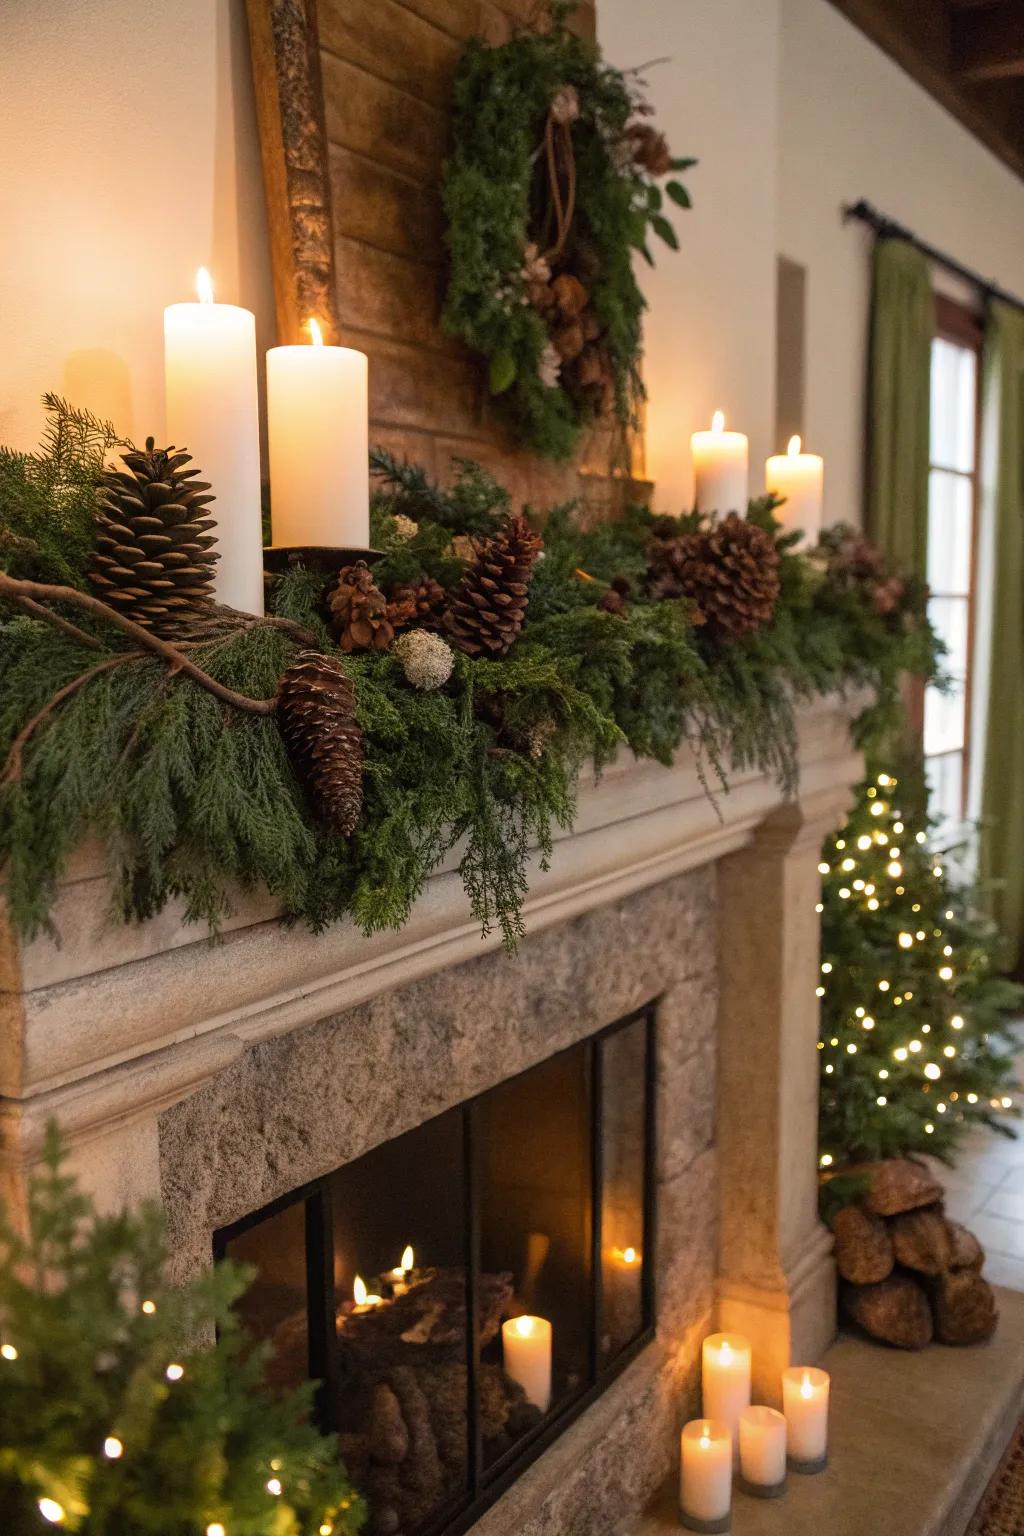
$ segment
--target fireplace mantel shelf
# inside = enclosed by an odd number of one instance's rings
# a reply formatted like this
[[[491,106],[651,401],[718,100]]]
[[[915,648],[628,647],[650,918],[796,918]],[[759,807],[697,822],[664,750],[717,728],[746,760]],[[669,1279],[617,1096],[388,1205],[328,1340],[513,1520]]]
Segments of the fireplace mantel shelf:
[[[142,926],[114,927],[107,920],[109,889],[99,849],[83,849],[58,896],[53,918],[61,942],[46,937],[20,947],[0,919],[0,1106],[9,1147],[15,1116],[21,1156],[30,1155],[48,1116],[56,1115],[72,1138],[88,1137],[95,1126],[175,1102],[231,1063],[246,1046],[354,1006],[387,989],[472,958],[501,943],[497,932],[481,939],[456,870],[458,852],[431,878],[403,930],[365,937],[347,921],[317,936],[282,921],[269,898],[245,895],[215,941],[171,908]],[[524,914],[528,933],[537,931],[736,851],[784,802],[778,784],[754,771],[735,775],[728,793],[708,798],[693,753],[686,750],[669,769],[622,753],[596,783],[589,776],[581,784],[575,828],[557,839],[549,870],[534,859]],[[829,697],[800,712],[800,806],[809,820],[843,801],[861,766],[848,729],[863,700]]]

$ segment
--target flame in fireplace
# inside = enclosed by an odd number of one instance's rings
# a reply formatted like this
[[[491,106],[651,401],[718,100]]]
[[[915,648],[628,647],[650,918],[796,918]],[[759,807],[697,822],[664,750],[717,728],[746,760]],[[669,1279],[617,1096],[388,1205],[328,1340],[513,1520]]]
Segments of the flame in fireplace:
[[[365,1283],[359,1275],[356,1274],[353,1285],[353,1295],[355,1303],[361,1306],[366,1304],[367,1298],[367,1289]]]
[[[402,1254],[400,1264],[400,1268],[404,1271],[411,1271],[414,1267],[414,1251],[411,1245],[407,1245]]]

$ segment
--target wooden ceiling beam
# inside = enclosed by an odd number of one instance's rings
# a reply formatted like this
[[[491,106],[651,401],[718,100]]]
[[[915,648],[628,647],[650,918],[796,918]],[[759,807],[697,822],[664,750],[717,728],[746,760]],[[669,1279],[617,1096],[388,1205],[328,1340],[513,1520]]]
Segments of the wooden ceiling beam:
[[[1003,0],[1003,2],[964,12],[953,18],[952,43],[952,57],[954,70],[965,79],[976,81],[1024,77],[1024,5],[1018,0]]]

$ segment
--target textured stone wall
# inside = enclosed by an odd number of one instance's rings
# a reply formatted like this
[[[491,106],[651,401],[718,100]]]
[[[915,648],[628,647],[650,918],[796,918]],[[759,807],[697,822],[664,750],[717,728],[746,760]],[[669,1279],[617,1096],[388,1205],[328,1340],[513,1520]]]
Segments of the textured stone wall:
[[[493,953],[380,996],[359,1007],[250,1049],[231,1067],[160,1118],[161,1187],[176,1270],[180,1276],[210,1263],[212,1231],[586,1037],[650,1000],[657,1000],[657,1340],[478,1523],[479,1536],[598,1536],[644,1503],[671,1466],[677,1427],[694,1401],[699,1343],[710,1322],[717,1265],[717,1157],[714,1140],[717,1016],[715,871],[712,867],[689,873],[527,939],[517,960]]]
[[[528,20],[537,11],[537,0],[318,0],[318,19],[335,236],[335,258],[341,340],[369,354],[371,439],[409,456],[444,480],[456,454],[487,463],[519,499],[543,505],[581,492],[595,508],[611,501],[622,485],[607,478],[608,446],[599,433],[583,448],[583,469],[547,464],[519,451],[497,424],[488,405],[485,368],[439,327],[444,278],[440,176],[448,141],[452,81],[462,49],[471,35],[502,42],[514,23]],[[595,28],[593,0],[582,0],[574,25],[592,35]]]

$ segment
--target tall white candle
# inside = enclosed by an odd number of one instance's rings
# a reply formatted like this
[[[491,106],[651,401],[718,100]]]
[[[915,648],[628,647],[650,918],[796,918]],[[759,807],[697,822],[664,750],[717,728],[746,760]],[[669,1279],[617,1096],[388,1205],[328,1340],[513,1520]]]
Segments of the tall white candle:
[[[320,546],[365,549],[369,546],[368,363],[366,355],[353,349],[323,345],[318,324],[310,321],[311,345],[278,346],[267,352],[267,403],[273,544],[280,546]]]
[[[751,1345],[745,1337],[734,1334],[715,1334],[705,1338],[702,1349],[702,1376],[703,1410],[706,1416],[726,1423],[736,1443],[741,1415],[751,1402]]]
[[[716,411],[713,417],[711,431],[696,431],[691,437],[695,482],[695,506],[698,511],[726,513],[733,510],[745,512],[748,504],[748,438],[742,433],[724,430],[724,413]]]
[[[546,1413],[550,1405],[552,1378],[552,1326],[549,1320],[534,1316],[521,1316],[504,1322],[502,1326],[504,1372],[522,1387],[529,1401]]]
[[[812,1367],[792,1367],[783,1371],[783,1397],[788,1439],[789,1462],[797,1471],[818,1471],[824,1467],[827,1455],[830,1378],[826,1371]]]
[[[792,436],[786,453],[769,457],[766,462],[766,491],[786,499],[776,514],[788,531],[802,531],[809,545],[816,543],[821,530],[823,505],[823,459],[819,455],[802,452],[800,436]]]
[[[166,428],[168,442],[189,452],[215,498],[208,514],[216,523],[218,561],[214,568],[217,600],[240,610],[257,614],[263,613],[263,559],[255,321],[253,313],[237,306],[213,302],[212,284],[205,268],[196,276],[199,302],[173,304],[164,310]]]
[[[703,1532],[728,1531],[730,1524],[733,1464],[732,1436],[728,1425],[713,1419],[699,1419],[686,1424],[681,1435],[680,1482],[680,1512],[683,1525],[692,1530]]]
[[[747,1490],[763,1496],[773,1496],[780,1491],[786,1476],[787,1430],[785,1416],[776,1410],[766,1406],[752,1406],[745,1409],[741,1415],[739,1427],[739,1454],[741,1475]]]

